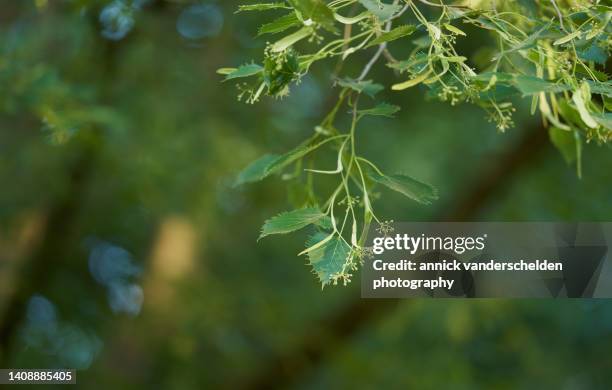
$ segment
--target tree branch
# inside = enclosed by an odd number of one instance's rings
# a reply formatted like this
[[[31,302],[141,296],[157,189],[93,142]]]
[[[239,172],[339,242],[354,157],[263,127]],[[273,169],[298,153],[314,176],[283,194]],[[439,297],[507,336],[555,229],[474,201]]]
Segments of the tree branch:
[[[321,319],[316,325],[306,327],[309,331],[293,350],[273,356],[263,365],[263,369],[247,380],[231,388],[252,389],[274,389],[291,387],[320,365],[330,355],[350,341],[353,336],[365,327],[388,314],[400,304],[411,302],[398,299],[367,299],[355,298],[344,307],[336,311],[329,317]],[[463,198],[446,212],[441,213],[435,220],[446,221],[470,220],[476,218],[479,211],[503,188],[521,173],[522,168],[542,157],[546,151],[547,135],[545,129],[538,127],[524,135],[520,142],[512,147],[496,161],[495,165],[481,173],[474,184],[466,187],[468,190]]]

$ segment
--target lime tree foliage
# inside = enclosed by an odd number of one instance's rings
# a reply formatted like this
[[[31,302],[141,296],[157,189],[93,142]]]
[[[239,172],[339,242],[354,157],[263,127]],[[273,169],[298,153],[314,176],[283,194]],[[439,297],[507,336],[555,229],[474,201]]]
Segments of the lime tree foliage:
[[[265,222],[260,238],[276,234],[286,234],[314,225],[314,231],[300,255],[306,255],[314,271],[323,285],[349,282],[352,274],[371,252],[364,244],[370,224],[384,234],[390,231],[390,222],[380,219],[373,207],[372,191],[375,186],[386,187],[422,204],[428,205],[437,198],[436,189],[409,176],[384,172],[373,162],[360,155],[356,143],[360,120],[367,116],[392,117],[401,108],[378,99],[384,89],[395,94],[420,85],[429,97],[454,105],[465,103],[478,105],[501,132],[513,127],[514,102],[517,96],[531,99],[531,113],[539,113],[550,134],[551,140],[569,162],[575,161],[580,176],[581,145],[585,142],[608,143],[612,140],[612,87],[605,69],[611,49],[612,8],[599,1],[573,0],[444,2],[440,0],[401,1],[355,0],[289,0],[282,2],[244,4],[237,12],[264,12],[270,19],[259,27],[258,35],[266,36],[268,41],[259,63],[247,63],[234,68],[218,69],[220,74],[238,83],[239,99],[255,104],[265,95],[281,99],[320,61],[335,60],[338,64],[330,82],[338,87],[338,99],[307,140],[285,154],[267,154],[251,163],[236,179],[236,185],[259,181],[269,176],[281,174],[306,186],[308,197],[302,208],[282,213]],[[485,67],[478,69],[456,47],[457,39],[466,38],[466,30],[484,29],[492,38]],[[395,84],[386,87],[367,77],[370,69],[383,63],[398,76]],[[337,178],[337,185],[326,193],[316,193],[314,185],[321,176]],[[359,74],[342,75],[341,66],[348,60],[364,63]],[[387,45],[393,41],[413,50],[404,58],[397,58]],[[318,166],[321,153],[334,154],[335,166]],[[350,111],[351,124],[342,129],[336,118],[338,113]]]

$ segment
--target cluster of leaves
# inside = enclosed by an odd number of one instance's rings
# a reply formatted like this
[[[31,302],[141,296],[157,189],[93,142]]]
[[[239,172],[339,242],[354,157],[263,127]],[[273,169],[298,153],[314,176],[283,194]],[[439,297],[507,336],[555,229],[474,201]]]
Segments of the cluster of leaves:
[[[397,0],[385,2],[378,0],[288,0],[283,2],[240,5],[239,12],[254,11],[282,12],[280,16],[259,27],[259,35],[284,35],[266,46],[262,65],[251,63],[235,68],[224,68],[218,71],[228,80],[239,80],[239,98],[255,104],[263,94],[281,98],[319,61],[336,57],[340,63],[359,52],[371,52],[372,56],[356,78],[333,76],[341,90],[336,104],[314,130],[313,135],[296,148],[282,155],[265,155],[247,167],[237,178],[236,185],[257,181],[292,168],[294,173],[286,176],[306,184],[308,196],[302,208],[281,214],[265,222],[261,236],[289,233],[314,224],[316,232],[308,241],[304,251],[322,284],[350,281],[351,275],[370,253],[365,243],[370,224],[375,221],[382,232],[388,232],[390,224],[377,218],[372,206],[372,190],[377,184],[396,191],[422,204],[428,204],[437,198],[436,189],[406,175],[384,173],[372,162],[358,155],[356,148],[356,128],[361,118],[368,115],[392,117],[400,108],[383,102],[365,109],[359,107],[363,95],[373,98],[386,87],[366,78],[371,68],[383,57],[388,66],[407,79],[390,86],[394,92],[422,85],[428,96],[451,104],[472,103],[482,107],[501,132],[512,127],[513,102],[520,96],[532,99],[532,113],[539,111],[553,142],[569,162],[575,160],[580,175],[581,143],[593,141],[603,144],[612,141],[612,86],[605,69],[611,49],[612,8],[595,1],[577,0],[569,2],[557,0],[534,2],[509,1],[503,2],[472,1],[468,7],[459,2]],[[466,36],[462,24],[489,31],[495,44],[485,66],[478,68],[456,50],[456,40]],[[313,181],[318,174],[338,177],[338,184],[328,197],[321,198],[314,193]],[[331,170],[314,169],[314,151],[325,148],[337,153],[337,167]],[[387,46],[392,40],[414,48],[405,60],[397,60]],[[343,130],[336,127],[336,115],[343,106],[348,106],[352,114],[351,127]]]

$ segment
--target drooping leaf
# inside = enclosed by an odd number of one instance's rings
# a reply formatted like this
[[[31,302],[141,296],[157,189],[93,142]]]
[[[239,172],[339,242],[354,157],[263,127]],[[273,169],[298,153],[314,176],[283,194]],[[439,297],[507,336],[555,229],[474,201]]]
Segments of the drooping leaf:
[[[416,31],[416,27],[413,25],[403,25],[397,27],[390,31],[382,34],[370,42],[367,47],[375,46],[383,43],[390,42],[396,40],[405,36],[409,36]]]
[[[427,184],[421,182],[409,176],[401,174],[389,175],[382,175],[374,171],[370,171],[369,175],[372,180],[404,195],[422,204],[428,205],[438,198],[437,190],[433,187]]]
[[[294,162],[303,157],[307,154],[318,148],[318,143],[313,145],[303,145],[296,148],[282,155],[276,160],[272,162],[268,168],[268,175],[279,171]]]
[[[359,81],[347,78],[343,79],[340,79],[337,81],[340,86],[351,89],[359,93],[364,93],[370,96],[370,97],[374,97],[377,93],[384,89],[382,85],[374,83],[370,80]]]
[[[574,106],[570,104],[570,100],[564,99],[566,98],[562,98],[557,101],[557,108],[559,112],[565,121],[569,124],[577,128],[582,128],[584,125],[580,117],[580,115]]]
[[[361,115],[383,116],[393,118],[395,113],[399,111],[401,107],[394,105],[389,104],[383,102],[374,107],[369,109],[360,110],[357,112]]]
[[[584,82],[579,89],[574,92],[572,96],[572,100],[576,106],[582,120],[588,127],[593,128],[598,128],[598,123],[594,120],[589,111],[587,105],[591,98],[590,93],[590,89],[589,84]]]
[[[350,246],[337,236],[331,236],[323,232],[319,232],[310,237],[306,244],[310,248],[315,248],[307,252],[310,264],[324,287],[332,281],[334,277],[342,272],[350,252]]]
[[[380,0],[359,0],[360,3],[369,11],[373,14],[381,21],[386,21],[398,12],[402,7],[401,5],[387,4],[384,3]]]
[[[292,27],[301,25],[299,20],[294,12],[292,13],[282,16],[276,19],[269,23],[262,25],[258,30],[258,35],[271,34],[279,33],[284,31]]]
[[[279,2],[273,3],[262,3],[258,4],[240,5],[237,12],[250,11],[263,11],[275,9],[291,9],[285,3]]]
[[[304,21],[310,20],[320,25],[327,30],[331,32],[336,32],[334,13],[326,4],[323,0],[287,0],[302,16]]]
[[[318,222],[326,216],[318,208],[310,207],[282,213],[265,221],[259,239],[263,238],[269,235],[278,234],[284,234],[299,230],[307,226]]]
[[[288,152],[282,155],[270,154],[266,154],[249,165],[240,173],[235,181],[234,186],[238,186],[242,184],[259,181],[262,180],[272,174],[279,172],[284,168],[318,148],[328,141],[324,140],[318,143],[309,143],[303,144]]]
[[[560,129],[556,127],[549,127],[549,135],[550,139],[553,144],[559,151],[568,165],[576,160],[576,149],[574,136],[572,131],[568,131]]]
[[[259,181],[263,179],[269,175],[269,168],[274,161],[278,160],[282,156],[273,154],[267,154],[256,160],[247,166],[237,177],[234,183],[234,186],[238,186],[247,183]]]
[[[264,68],[257,64],[245,64],[232,71],[226,75],[225,80],[229,80],[238,78],[249,77],[262,72]]]

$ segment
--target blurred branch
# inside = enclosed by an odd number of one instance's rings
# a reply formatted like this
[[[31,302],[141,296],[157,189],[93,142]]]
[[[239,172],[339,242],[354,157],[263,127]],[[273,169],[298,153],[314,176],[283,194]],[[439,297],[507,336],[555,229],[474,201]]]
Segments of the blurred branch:
[[[324,360],[352,338],[357,333],[371,323],[387,315],[402,302],[411,302],[398,299],[366,299],[356,298],[327,318],[321,319],[316,325],[307,327],[309,331],[293,350],[273,356],[263,365],[263,369],[236,387],[247,389],[273,389],[290,387],[319,366]],[[478,214],[492,199],[498,193],[520,175],[524,167],[535,162],[547,152],[547,132],[541,126],[527,132],[519,142],[508,149],[500,158],[479,174],[472,185],[466,185],[465,196],[447,211],[434,220],[441,221],[468,221],[477,218]]]

